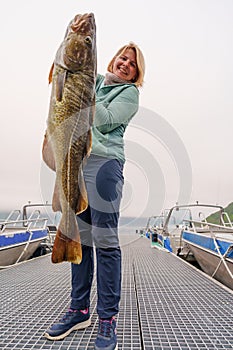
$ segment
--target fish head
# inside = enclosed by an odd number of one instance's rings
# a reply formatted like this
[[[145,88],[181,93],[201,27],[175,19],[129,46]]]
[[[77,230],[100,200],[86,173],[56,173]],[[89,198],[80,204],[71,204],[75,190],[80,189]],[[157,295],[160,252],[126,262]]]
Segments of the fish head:
[[[62,46],[62,54],[60,57],[63,62],[63,66],[70,71],[74,72],[89,70],[94,67],[96,70],[96,28],[94,14],[90,13],[88,14],[80,15],[76,15],[72,22],[70,24],[65,38]]]

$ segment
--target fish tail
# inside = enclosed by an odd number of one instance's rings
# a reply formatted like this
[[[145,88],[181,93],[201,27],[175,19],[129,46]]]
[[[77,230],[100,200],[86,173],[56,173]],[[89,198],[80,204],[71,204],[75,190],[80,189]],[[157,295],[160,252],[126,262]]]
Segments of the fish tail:
[[[82,260],[82,250],[80,240],[79,242],[71,240],[68,246],[67,245],[66,256],[66,260],[75,264],[80,264]]]
[[[65,261],[66,261],[66,252],[67,240],[68,238],[64,235],[62,233],[58,228],[56,235],[53,246],[52,255],[52,262],[55,263],[59,263]]]
[[[55,239],[52,252],[52,262],[55,263],[60,263],[64,261],[66,261],[77,264],[80,264],[82,260],[82,250],[80,240],[79,241],[75,241],[66,236],[58,229]]]

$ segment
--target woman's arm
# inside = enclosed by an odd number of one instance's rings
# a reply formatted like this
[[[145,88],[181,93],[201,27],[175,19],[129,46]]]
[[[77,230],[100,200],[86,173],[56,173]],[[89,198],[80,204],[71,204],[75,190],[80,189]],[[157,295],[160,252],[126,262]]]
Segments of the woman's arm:
[[[122,124],[128,124],[130,119],[135,115],[138,110],[138,106],[139,94],[138,90],[134,85],[129,86],[122,91],[106,106],[102,103],[96,103],[96,110],[94,122],[94,126],[102,133],[107,133],[111,131],[117,127]]]

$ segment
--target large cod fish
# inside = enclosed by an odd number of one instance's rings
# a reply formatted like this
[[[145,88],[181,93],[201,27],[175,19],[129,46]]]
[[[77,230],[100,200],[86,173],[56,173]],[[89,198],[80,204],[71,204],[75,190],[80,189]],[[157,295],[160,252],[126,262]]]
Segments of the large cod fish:
[[[48,166],[56,172],[56,178],[52,203],[53,210],[62,212],[61,219],[57,230],[52,253],[52,263],[67,261],[79,264],[82,259],[82,251],[79,230],[76,218],[76,214],[80,213],[87,208],[88,203],[86,190],[81,167],[91,151],[91,126],[93,122],[95,101],[96,59],[96,28],[94,14],[90,14],[78,15],[71,21],[67,29],[65,37],[58,50],[49,76],[49,82],[52,82],[52,87],[47,127],[43,145],[42,154],[43,159]]]

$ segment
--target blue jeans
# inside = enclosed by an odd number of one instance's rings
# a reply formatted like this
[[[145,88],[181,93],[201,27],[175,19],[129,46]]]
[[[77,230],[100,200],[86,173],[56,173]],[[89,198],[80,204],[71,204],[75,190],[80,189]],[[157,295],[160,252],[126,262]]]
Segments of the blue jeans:
[[[91,155],[88,159],[87,163],[84,169],[84,177],[88,195],[89,207],[77,217],[81,237],[83,258],[81,264],[72,264],[72,280],[71,303],[71,308],[78,309],[84,309],[90,306],[90,295],[94,271],[93,246],[95,245],[96,252],[97,274],[97,312],[100,318],[109,318],[118,313],[121,290],[121,251],[119,245],[118,231],[119,211],[122,194],[123,180],[123,164],[119,161],[115,159],[110,160],[99,156]]]

